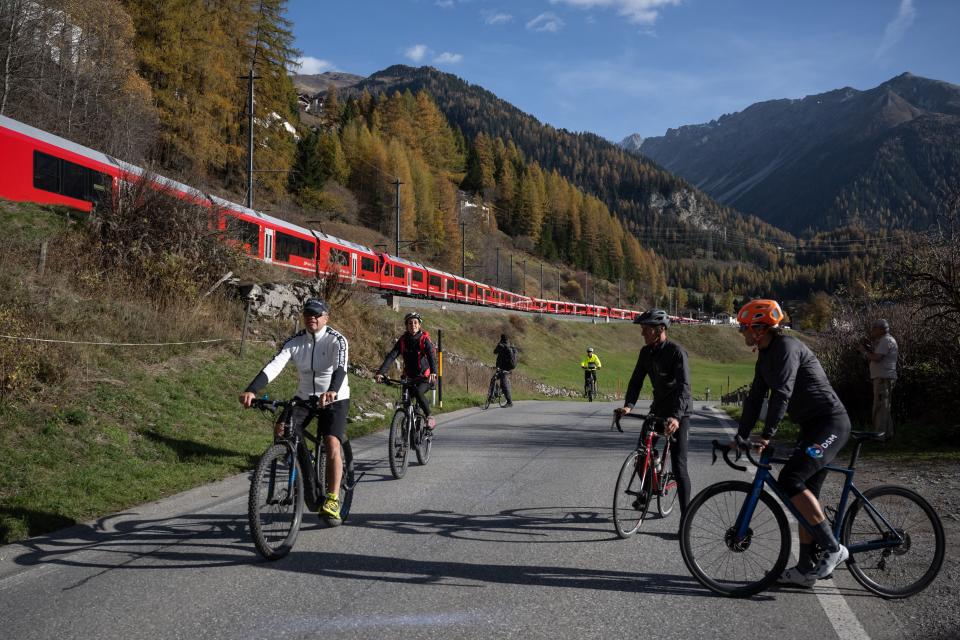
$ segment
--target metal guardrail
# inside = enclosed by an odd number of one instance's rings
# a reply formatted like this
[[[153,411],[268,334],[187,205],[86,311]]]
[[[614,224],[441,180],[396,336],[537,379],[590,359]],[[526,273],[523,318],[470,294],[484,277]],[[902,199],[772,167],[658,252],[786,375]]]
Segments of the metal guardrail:
[[[744,385],[728,393],[722,395],[721,400],[723,405],[742,405],[749,392],[749,385]]]

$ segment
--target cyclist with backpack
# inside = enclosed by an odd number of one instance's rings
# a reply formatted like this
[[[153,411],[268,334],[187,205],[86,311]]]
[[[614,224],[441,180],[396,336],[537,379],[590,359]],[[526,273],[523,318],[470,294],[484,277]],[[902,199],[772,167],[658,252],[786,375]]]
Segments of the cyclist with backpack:
[[[506,334],[501,334],[499,343],[494,347],[494,353],[496,356],[496,365],[497,371],[495,375],[499,377],[500,385],[507,402],[505,407],[510,407],[513,405],[509,378],[509,374],[517,367],[517,351],[515,347],[509,343]]]
[[[382,382],[389,367],[398,357],[402,357],[403,365],[403,376],[417,383],[412,388],[417,403],[427,421],[427,429],[434,430],[437,421],[431,415],[430,407],[424,394],[437,382],[436,351],[428,333],[422,330],[422,318],[419,313],[411,312],[404,317],[406,331],[397,340],[392,350],[388,353],[375,376],[376,382]]]

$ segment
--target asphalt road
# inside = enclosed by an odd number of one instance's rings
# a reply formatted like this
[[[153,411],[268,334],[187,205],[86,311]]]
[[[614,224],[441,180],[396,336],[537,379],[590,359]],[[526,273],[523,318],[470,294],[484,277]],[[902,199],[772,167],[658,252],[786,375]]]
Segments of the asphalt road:
[[[291,555],[271,563],[257,556],[247,532],[245,475],[18,545],[0,548],[0,635],[10,639],[49,638],[395,638],[608,638],[612,637],[727,638],[775,635],[778,640],[822,638],[910,638],[909,620],[899,620],[881,600],[864,592],[843,569],[812,591],[774,590],[745,601],[715,597],[691,577],[682,561],[675,536],[680,514],[646,522],[639,534],[625,541],[616,538],[610,517],[613,488],[620,465],[635,442],[640,421],[629,421],[627,434],[609,431],[610,403],[518,402],[513,409],[465,410],[441,417],[431,462],[423,468],[413,463],[404,479],[393,480],[386,465],[386,434],[375,434],[353,442],[360,466],[368,472],[356,491],[353,512],[345,526],[328,530],[311,514]],[[723,465],[709,466],[709,440],[733,433],[713,409],[699,409],[693,420],[690,464],[695,492],[715,481],[743,476]]]

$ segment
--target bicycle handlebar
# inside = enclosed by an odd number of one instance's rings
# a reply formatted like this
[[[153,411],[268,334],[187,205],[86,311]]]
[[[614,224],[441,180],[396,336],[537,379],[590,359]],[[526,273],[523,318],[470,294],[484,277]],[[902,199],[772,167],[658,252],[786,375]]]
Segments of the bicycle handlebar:
[[[753,457],[751,452],[753,447],[749,446],[745,447],[733,447],[727,444],[722,444],[717,440],[712,440],[712,464],[715,464],[717,460],[717,451],[721,451],[725,462],[731,467],[740,471],[747,471],[746,467],[734,463],[729,457],[731,450],[736,450],[736,460],[740,460],[744,451],[751,464],[758,468],[767,470],[771,470],[771,465],[762,463]],[[769,451],[768,460],[774,456],[775,450],[771,445],[767,445],[764,450],[765,452]]]

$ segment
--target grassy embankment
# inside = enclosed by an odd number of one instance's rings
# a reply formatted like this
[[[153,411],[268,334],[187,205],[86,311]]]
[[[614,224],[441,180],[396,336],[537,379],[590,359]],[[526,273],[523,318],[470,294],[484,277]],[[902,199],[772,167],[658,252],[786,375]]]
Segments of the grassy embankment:
[[[129,347],[15,342],[0,338],[0,461],[0,543],[10,542],[98,516],[250,469],[270,440],[269,420],[255,411],[242,411],[234,398],[272,353],[278,337],[290,331],[284,323],[262,323],[240,359],[237,346],[243,312],[239,302],[215,298],[158,304],[129,288],[129,283],[113,283],[88,262],[82,235],[61,213],[27,205],[0,204],[0,222],[7,231],[0,241],[0,286],[6,293],[0,304],[0,334],[77,341],[148,343],[224,339],[223,344],[153,347]],[[594,346],[602,359],[601,392],[613,393],[618,378],[625,386],[642,340],[632,325],[599,325],[471,313],[426,311],[425,323],[434,335],[442,328],[447,359],[444,411],[477,405],[491,371],[479,363],[493,364],[492,349],[500,333],[508,333],[522,349],[517,385],[517,399],[543,398],[533,390],[532,381],[581,390],[583,377],[578,365],[586,346]],[[689,349],[696,396],[709,386],[716,397],[729,374],[734,388],[749,381],[752,360],[733,332],[723,328],[681,328],[673,335]],[[335,311],[331,323],[349,336],[353,362],[376,367],[390,337],[400,331],[400,316],[387,308],[371,306],[362,294]],[[394,400],[395,392],[354,374],[351,383],[354,407],[390,415],[385,403]],[[287,371],[268,389],[273,397],[288,397],[295,385],[295,372]],[[382,427],[387,418],[355,421],[349,431],[354,437]],[[40,241],[50,241],[49,258],[42,278],[36,269]],[[255,266],[256,277],[270,276]]]

